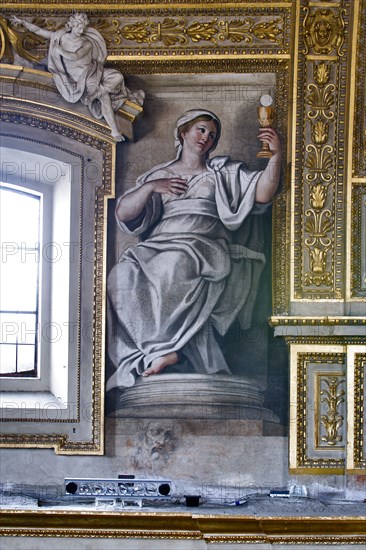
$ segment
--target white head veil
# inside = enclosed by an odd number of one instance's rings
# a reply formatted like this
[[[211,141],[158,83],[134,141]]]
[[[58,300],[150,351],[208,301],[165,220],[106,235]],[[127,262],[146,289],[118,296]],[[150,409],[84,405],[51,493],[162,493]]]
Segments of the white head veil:
[[[177,121],[176,126],[174,133],[175,147],[177,151],[176,159],[180,158],[182,150],[182,145],[179,139],[178,131],[180,127],[187,123],[192,121],[198,117],[206,115],[212,118],[217,124],[217,133],[214,144],[209,152],[213,151],[215,149],[221,133],[221,123],[219,119],[213,112],[203,109],[194,109],[186,111]]]

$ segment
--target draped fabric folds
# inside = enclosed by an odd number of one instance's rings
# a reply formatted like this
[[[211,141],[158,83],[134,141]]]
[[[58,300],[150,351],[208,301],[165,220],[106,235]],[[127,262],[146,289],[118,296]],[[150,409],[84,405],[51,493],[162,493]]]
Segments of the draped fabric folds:
[[[187,193],[175,197],[154,193],[140,217],[127,223],[118,222],[120,229],[128,234],[140,237],[140,242],[126,250],[108,277],[108,352],[116,370],[107,382],[107,389],[132,386],[137,375],[141,375],[154,359],[173,351],[179,352],[195,373],[231,373],[219,343],[220,335],[224,335],[237,316],[243,328],[249,325],[259,276],[264,264],[264,254],[244,244],[248,241],[242,230],[244,221],[251,215],[263,213],[269,205],[255,204],[256,185],[262,172],[249,171],[243,163],[231,161],[230,157],[216,157],[206,162],[206,170],[190,178]],[[150,171],[139,179],[136,185],[143,185],[149,180],[176,175],[172,161]],[[235,242],[234,232],[241,227],[241,243]]]
[[[58,48],[62,38],[69,30],[61,29],[53,33],[50,42],[48,58],[48,69],[52,73],[58,90],[65,100],[71,103],[81,102],[87,105],[93,117],[100,120],[103,116],[99,98],[106,94],[110,96],[113,110],[117,111],[124,103],[127,98],[142,106],[144,95],[143,91],[131,92],[125,85],[123,75],[117,70],[103,67],[108,55],[104,39],[98,31],[92,28],[85,28],[83,35],[83,40],[89,47],[74,61],[63,57]]]

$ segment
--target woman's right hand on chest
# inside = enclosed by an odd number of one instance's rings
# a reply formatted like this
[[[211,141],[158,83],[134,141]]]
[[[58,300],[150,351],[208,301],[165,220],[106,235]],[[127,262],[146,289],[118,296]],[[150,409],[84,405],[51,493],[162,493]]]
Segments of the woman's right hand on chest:
[[[188,189],[188,185],[187,180],[179,177],[173,177],[171,178],[162,178],[149,181],[145,185],[150,186],[152,192],[163,194],[168,194],[174,196],[180,195],[185,193]]]

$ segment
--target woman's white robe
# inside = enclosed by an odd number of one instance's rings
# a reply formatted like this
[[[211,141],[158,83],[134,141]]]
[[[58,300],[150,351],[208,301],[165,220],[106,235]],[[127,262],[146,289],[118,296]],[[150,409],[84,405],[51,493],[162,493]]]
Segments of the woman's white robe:
[[[255,204],[256,185],[262,172],[249,171],[243,163],[231,161],[229,157],[215,157],[207,162],[207,170],[189,180],[189,187],[185,194],[175,197],[154,193],[140,217],[127,223],[118,222],[120,228],[129,235],[140,236],[144,240],[126,250],[108,277],[108,353],[116,369],[107,384],[107,390],[117,387],[133,386],[137,374],[141,375],[154,359],[176,350],[187,358],[194,372],[210,374],[220,372],[231,373],[214,332],[224,335],[237,316],[243,329],[249,326],[259,276],[264,263],[264,254],[233,242],[233,234],[250,214],[262,214],[269,206]],[[147,181],[162,177],[173,177],[168,163],[149,172],[140,178],[137,185],[143,185]]]

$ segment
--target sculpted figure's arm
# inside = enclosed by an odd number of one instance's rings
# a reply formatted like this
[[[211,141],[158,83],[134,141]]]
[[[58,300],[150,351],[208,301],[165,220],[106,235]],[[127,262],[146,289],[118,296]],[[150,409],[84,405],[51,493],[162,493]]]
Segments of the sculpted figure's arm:
[[[36,25],[28,22],[26,20],[19,18],[16,16],[11,16],[10,19],[13,24],[23,25],[27,30],[43,37],[47,39],[51,38],[54,32],[43,29],[42,29]]]
[[[119,220],[124,223],[132,220],[140,215],[154,192],[161,194],[168,194],[174,196],[184,193],[187,189],[188,185],[184,179],[177,177],[171,178],[163,178],[149,181],[134,191],[128,194],[120,200],[116,213]]]
[[[269,147],[273,155],[269,160],[267,165],[258,181],[256,191],[256,202],[261,203],[266,203],[271,201],[277,190],[279,184],[281,169],[281,146],[279,138],[276,132],[271,128],[262,128],[260,130],[259,139],[269,144]]]

